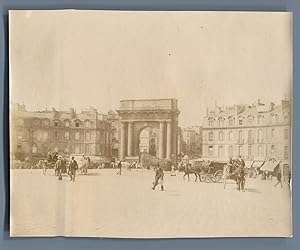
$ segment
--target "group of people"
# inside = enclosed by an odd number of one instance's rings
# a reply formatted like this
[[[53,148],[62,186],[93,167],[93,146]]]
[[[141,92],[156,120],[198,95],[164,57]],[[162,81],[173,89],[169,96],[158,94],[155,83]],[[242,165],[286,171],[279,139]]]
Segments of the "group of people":
[[[55,152],[56,153],[50,154],[48,154],[47,159],[43,161],[43,174],[45,175],[49,164],[54,164],[55,175],[58,176],[58,180],[62,180],[62,173],[66,173],[70,176],[70,180],[74,182],[75,181],[76,171],[79,169],[77,161],[76,161],[74,156],[71,156],[70,162],[68,164],[66,161],[62,156]],[[87,172],[87,169],[91,166],[91,162],[90,158],[83,155],[81,161],[82,169],[80,170]]]
[[[61,157],[63,156],[58,156],[58,159],[55,164],[55,171],[57,172],[58,176],[58,180],[62,180],[62,173],[66,171],[70,177],[70,181],[75,181],[76,171],[77,169],[78,171],[78,164],[73,155],[71,158],[71,160],[67,167],[66,161]],[[68,170],[67,168],[68,166]]]

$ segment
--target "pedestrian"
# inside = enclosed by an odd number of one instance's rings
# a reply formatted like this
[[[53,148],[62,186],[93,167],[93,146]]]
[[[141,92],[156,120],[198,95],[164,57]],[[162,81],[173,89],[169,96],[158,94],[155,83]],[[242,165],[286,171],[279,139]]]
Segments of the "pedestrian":
[[[119,161],[117,166],[119,170],[117,173],[117,174],[121,175],[122,167],[122,163],[123,162]]]
[[[273,186],[276,187],[280,182],[281,188],[283,187],[282,184],[282,177],[280,169],[278,169],[277,174],[277,183]]]
[[[65,167],[65,164],[63,160],[61,154],[60,156],[59,154],[58,159],[55,164],[55,168],[58,174],[58,180],[62,180],[62,171]]]
[[[71,179],[69,180],[74,182],[75,180],[76,170],[78,169],[78,165],[76,160],[75,159],[73,155],[71,158],[71,160],[69,166],[69,170],[68,172],[70,176]]]
[[[43,174],[46,175],[47,167],[47,160],[44,160],[42,163],[43,170]]]
[[[171,168],[171,176],[176,176],[174,163]]]
[[[153,185],[152,189],[155,190],[155,188],[159,183],[161,186],[161,191],[164,191],[164,174],[163,169],[159,164],[158,167],[156,171],[155,180],[153,183]]]

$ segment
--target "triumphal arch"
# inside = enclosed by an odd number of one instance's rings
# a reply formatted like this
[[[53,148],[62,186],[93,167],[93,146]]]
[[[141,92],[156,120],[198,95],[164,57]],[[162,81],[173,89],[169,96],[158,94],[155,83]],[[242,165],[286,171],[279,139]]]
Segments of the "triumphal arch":
[[[122,160],[128,157],[138,156],[139,152],[139,136],[142,130],[147,127],[158,129],[158,157],[170,159],[177,155],[177,144],[178,122],[178,118],[179,112],[176,99],[146,99],[144,100],[124,100],[120,101],[120,107],[117,111],[119,115],[119,120],[120,124],[119,135],[120,140],[119,147],[119,158]]]

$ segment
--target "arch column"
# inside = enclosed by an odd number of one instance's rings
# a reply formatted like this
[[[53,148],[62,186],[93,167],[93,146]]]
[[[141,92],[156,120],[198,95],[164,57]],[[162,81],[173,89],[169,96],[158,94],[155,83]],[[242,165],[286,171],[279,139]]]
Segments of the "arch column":
[[[159,158],[164,158],[164,136],[165,138],[164,133],[164,122],[160,122],[159,125],[159,155],[158,153]]]
[[[167,122],[167,144],[166,149],[167,147],[166,152],[167,150],[166,154],[166,158],[168,159],[171,159],[172,151],[172,124],[171,122]]]
[[[133,156],[133,122],[128,122],[128,141],[127,150],[128,156]]]
[[[126,128],[126,124],[125,122],[121,122],[121,134],[120,138],[121,136],[120,145],[120,160],[124,160],[126,155],[126,132],[127,134]]]

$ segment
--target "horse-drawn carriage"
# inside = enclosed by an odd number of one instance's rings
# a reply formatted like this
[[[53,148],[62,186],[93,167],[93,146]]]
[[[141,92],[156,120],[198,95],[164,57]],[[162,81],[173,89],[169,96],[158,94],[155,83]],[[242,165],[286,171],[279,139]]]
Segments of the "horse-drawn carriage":
[[[183,179],[184,178],[185,180],[185,176],[187,176],[189,181],[189,175],[191,174],[195,175],[195,181],[199,180],[203,182],[220,182],[222,178],[224,165],[226,165],[226,162],[216,161],[211,161],[199,158],[197,159],[187,160],[187,159],[179,164],[179,171],[183,171],[184,173]]]

